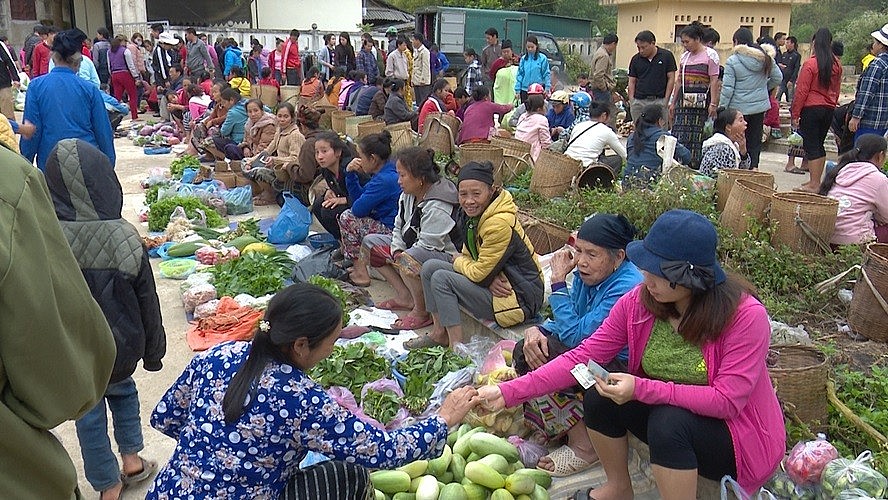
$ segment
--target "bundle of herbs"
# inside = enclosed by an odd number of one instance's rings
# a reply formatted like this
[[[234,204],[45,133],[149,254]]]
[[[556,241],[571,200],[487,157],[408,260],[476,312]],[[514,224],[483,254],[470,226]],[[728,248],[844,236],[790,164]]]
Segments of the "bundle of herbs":
[[[450,372],[459,370],[471,364],[471,360],[455,353],[447,347],[436,346],[432,347],[411,350],[406,357],[397,363],[397,371],[406,378],[404,389],[405,405],[413,415],[421,414],[427,407],[431,396],[437,383]]]
[[[248,294],[255,297],[259,297],[279,291],[292,273],[293,262],[285,252],[277,252],[271,255],[267,255],[256,252],[249,252],[236,259],[218,263],[208,271],[214,276],[214,283],[219,297],[226,296],[234,297],[239,294]]]
[[[359,400],[361,390],[366,383],[389,377],[390,371],[390,364],[370,347],[361,342],[354,342],[344,346],[335,346],[333,351],[330,355],[315,366],[309,373],[310,377],[325,388],[337,386],[345,387]]]
[[[318,275],[312,275],[309,279],[309,283],[317,286],[328,292],[339,300],[342,311],[342,325],[345,326],[349,324],[350,320],[350,316],[349,295],[342,288],[336,280]]]
[[[401,407],[400,397],[394,392],[389,390],[384,390],[368,389],[363,396],[361,404],[362,410],[366,415],[376,420],[387,427],[395,418]]]
[[[149,231],[163,231],[167,226],[170,221],[170,217],[177,206],[182,206],[189,219],[195,219],[200,218],[200,214],[198,210],[202,211],[206,218],[206,226],[213,228],[225,226],[226,222],[215,210],[204,203],[198,198],[193,196],[175,196],[156,201],[150,205],[149,213],[148,217]]]

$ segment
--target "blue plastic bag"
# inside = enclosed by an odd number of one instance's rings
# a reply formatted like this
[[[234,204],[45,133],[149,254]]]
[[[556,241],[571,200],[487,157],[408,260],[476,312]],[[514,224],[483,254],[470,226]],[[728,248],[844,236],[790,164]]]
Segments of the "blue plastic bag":
[[[274,222],[268,229],[267,238],[268,242],[274,244],[294,244],[303,241],[307,236],[312,220],[311,212],[301,203],[297,197],[289,193],[284,193],[284,204]]]
[[[189,184],[193,182],[197,175],[198,171],[197,169],[189,168],[185,168],[182,175],[181,182],[184,184]]]
[[[225,202],[228,215],[239,215],[248,213],[253,211],[253,207],[252,190],[251,186],[242,186],[228,190],[221,194]]]

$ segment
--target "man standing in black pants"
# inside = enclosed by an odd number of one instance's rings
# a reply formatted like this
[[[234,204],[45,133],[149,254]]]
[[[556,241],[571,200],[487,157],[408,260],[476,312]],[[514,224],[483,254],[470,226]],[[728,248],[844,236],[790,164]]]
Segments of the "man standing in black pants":
[[[793,36],[788,36],[785,43],[786,51],[778,57],[777,63],[783,74],[783,79],[775,99],[779,102],[785,94],[787,102],[792,102],[795,84],[798,76],[801,64],[801,57],[797,50],[797,39]]]
[[[668,116],[667,97],[671,95],[673,90],[677,68],[674,56],[670,51],[657,47],[655,36],[650,30],[645,30],[638,33],[635,42],[638,52],[631,58],[628,71],[629,78],[627,92],[632,120],[639,118],[644,107],[650,104],[656,104],[662,107],[664,111],[663,116]]]

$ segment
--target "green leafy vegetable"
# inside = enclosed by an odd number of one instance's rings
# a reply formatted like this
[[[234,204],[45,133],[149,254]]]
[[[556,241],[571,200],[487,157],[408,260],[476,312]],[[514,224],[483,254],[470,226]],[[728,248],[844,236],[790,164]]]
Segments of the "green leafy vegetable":
[[[343,313],[342,322],[343,326],[348,325],[350,317],[348,302],[348,294],[339,286],[335,280],[318,275],[314,275],[309,278],[310,283],[324,289],[340,301],[340,303]]]
[[[146,204],[149,206],[157,201],[159,189],[164,186],[161,184],[156,184],[147,188],[145,195],[146,197]]]
[[[394,392],[388,391],[380,391],[369,389],[364,396],[362,404],[362,408],[365,414],[383,424],[388,425],[395,417],[401,406],[398,396]]]
[[[354,342],[346,346],[335,346],[332,354],[316,365],[310,372],[311,378],[324,387],[342,386],[348,388],[359,402],[361,390],[366,383],[389,377],[390,371],[390,364],[372,349],[362,342]]]
[[[446,347],[440,346],[411,350],[405,359],[398,362],[397,369],[406,379],[404,390],[405,398],[405,405],[412,414],[418,414],[425,410],[429,399],[434,391],[434,386],[447,374],[465,367],[471,364],[471,360],[455,353]]]
[[[184,155],[181,157],[177,158],[172,161],[169,168],[171,176],[176,179],[181,179],[185,169],[190,168],[198,169],[200,166],[200,162],[199,158],[189,155]]]
[[[214,275],[214,283],[218,296],[235,296],[242,293],[257,297],[276,292],[283,288],[285,280],[291,276],[293,262],[285,252],[280,252],[270,255],[265,255],[258,252],[250,252],[236,259],[218,263],[208,271]]]
[[[150,205],[150,209],[148,219],[149,227],[149,231],[162,231],[167,227],[170,217],[177,206],[182,206],[190,220],[199,217],[198,209],[203,210],[206,216],[207,227],[220,227],[225,225],[226,221],[212,208],[206,205],[198,197],[188,197],[176,196],[157,201]]]

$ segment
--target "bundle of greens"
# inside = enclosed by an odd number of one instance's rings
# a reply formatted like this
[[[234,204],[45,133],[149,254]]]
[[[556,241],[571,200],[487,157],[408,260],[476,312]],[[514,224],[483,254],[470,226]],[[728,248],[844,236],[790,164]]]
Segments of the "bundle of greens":
[[[398,395],[391,391],[379,391],[372,389],[368,389],[364,396],[362,403],[362,409],[365,414],[386,426],[388,426],[396,416],[401,406]]]
[[[428,401],[434,391],[435,385],[448,373],[461,369],[471,364],[471,360],[455,353],[447,347],[437,346],[433,347],[411,350],[406,357],[397,363],[397,371],[406,378],[404,389],[406,407],[414,415],[422,413],[428,405]]]
[[[206,217],[206,223],[208,227],[221,227],[226,225],[226,221],[212,208],[203,203],[199,198],[191,196],[187,197],[179,196],[175,196],[157,201],[151,204],[148,217],[149,231],[163,231],[167,226],[170,220],[170,217],[177,206],[183,207],[189,219],[194,219],[199,217],[198,209],[202,210]]]
[[[200,162],[199,158],[189,155],[184,155],[181,157],[177,158],[172,161],[169,168],[171,176],[175,179],[181,179],[185,169],[190,168],[198,169],[200,166]]]
[[[226,243],[235,239],[242,236],[250,236],[260,241],[265,241],[265,236],[260,231],[259,224],[259,220],[254,218],[250,218],[238,222],[235,229],[226,232],[218,231],[208,228],[199,228],[194,231],[208,240],[213,239]]]
[[[243,293],[258,297],[277,292],[284,286],[284,282],[289,278],[292,272],[293,262],[285,252],[278,252],[268,255],[257,252],[249,252],[236,259],[218,263],[208,271],[214,276],[214,283],[219,297],[226,296],[232,297]]]
[[[316,365],[310,372],[310,377],[325,388],[339,386],[348,388],[359,402],[361,390],[366,383],[389,377],[390,372],[390,366],[386,359],[376,353],[372,348],[361,342],[354,342],[346,346],[335,346],[332,354]]]
[[[350,318],[349,307],[348,302],[349,296],[338,284],[336,280],[317,275],[314,275],[309,278],[309,282],[325,290],[339,300],[343,312],[342,325],[345,326],[349,324]]]

